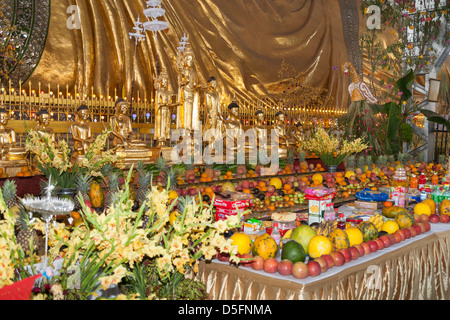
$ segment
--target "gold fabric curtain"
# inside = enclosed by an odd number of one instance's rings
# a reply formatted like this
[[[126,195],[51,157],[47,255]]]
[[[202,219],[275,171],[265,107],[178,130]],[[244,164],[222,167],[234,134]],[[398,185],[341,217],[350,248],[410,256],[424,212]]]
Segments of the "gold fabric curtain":
[[[100,1],[62,0],[52,2],[50,27],[46,47],[40,63],[31,78],[32,83],[41,82],[43,86],[56,84],[83,87],[91,94],[91,86],[97,96],[109,92],[112,96],[115,89],[120,96],[124,88],[127,97],[131,89],[131,79],[135,79],[136,89],[149,95],[153,88],[152,75],[156,73],[156,60],[158,55],[161,66],[166,67],[169,74],[172,90],[177,91],[175,60],[180,37],[186,32],[191,41],[196,59],[200,82],[205,83],[210,76],[215,76],[223,93],[230,94],[234,90],[244,93],[264,94],[267,85],[278,81],[278,72],[284,59],[299,71],[307,72],[309,85],[327,88],[338,106],[347,105],[347,82],[339,67],[348,58],[344,41],[340,11],[338,0],[285,0],[281,1],[263,0],[196,0],[188,1],[182,0],[162,1],[162,7],[167,10],[164,19],[170,23],[169,30],[158,33],[157,39],[148,31],[146,41],[138,45],[134,64],[135,42],[128,37],[138,16],[144,21],[145,0],[104,0]],[[79,6],[81,29],[69,29],[66,24],[71,15],[66,9],[71,5]]]
[[[381,256],[358,265],[346,268],[338,274],[307,284],[265,276],[263,273],[254,273],[243,268],[222,264],[201,262],[197,278],[205,283],[210,299],[217,300],[342,300],[414,300],[421,299],[425,300],[450,299],[449,261],[450,255],[450,231],[445,232],[434,233],[423,239],[419,240],[393,251],[387,252]],[[382,282],[379,288],[368,289],[367,283],[372,283],[373,272],[368,272],[368,267],[373,265],[379,267]]]

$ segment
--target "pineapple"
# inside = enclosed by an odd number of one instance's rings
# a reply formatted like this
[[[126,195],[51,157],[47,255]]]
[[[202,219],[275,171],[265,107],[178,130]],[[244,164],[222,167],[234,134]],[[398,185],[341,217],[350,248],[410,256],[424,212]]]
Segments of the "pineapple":
[[[306,171],[308,168],[308,163],[306,161],[306,153],[304,151],[300,151],[299,153],[299,157],[300,167],[302,171],[303,169],[306,173]]]
[[[212,164],[207,164],[205,167],[205,172],[208,177],[212,179],[214,176],[214,165]]]
[[[113,194],[117,193],[119,190],[119,184],[120,174],[117,172],[113,171],[109,176],[108,186],[105,198],[105,205],[106,207],[110,207],[112,203],[113,198]]]
[[[359,156],[357,159],[357,168],[362,169],[360,170],[364,171],[365,159],[365,157],[363,156]]]
[[[17,203],[17,199],[16,195],[17,191],[17,186],[15,182],[16,181],[10,180],[9,179],[4,182],[2,189],[4,199],[7,206],[10,209],[16,205]]]
[[[367,155],[366,158],[366,164],[368,168],[368,170],[372,170],[373,168],[373,160],[371,155]]]
[[[194,165],[194,161],[192,156],[191,159],[188,164],[187,162],[185,165],[185,180],[189,182],[193,182],[195,179],[196,174],[195,172]]]
[[[166,172],[166,185],[168,189],[169,190],[173,190],[177,187],[177,183],[178,171],[176,168],[172,167],[170,167]]]
[[[35,252],[39,251],[39,240],[36,231],[31,227],[28,211],[22,206],[20,206],[19,209],[17,222],[18,224],[18,232],[16,237],[17,243],[21,246],[24,253],[28,254],[32,251]],[[30,250],[30,241],[32,241],[32,250]]]
[[[166,171],[167,164],[165,159],[161,156],[157,159],[156,163],[156,167],[160,174]]]
[[[387,157],[387,161],[389,164],[389,166],[394,166],[395,158],[395,156],[394,155],[390,155]]]
[[[92,181],[92,177],[88,174],[82,174],[77,177],[75,184],[75,188],[78,196],[78,193],[81,193],[82,196],[84,201],[88,201],[90,200],[89,196],[89,192],[91,188]],[[80,210],[81,206],[78,200],[76,201],[75,202],[75,211]]]
[[[286,168],[287,167],[289,167],[292,172],[294,168],[295,155],[295,151],[292,149],[288,149],[287,154]]]
[[[136,199],[139,203],[141,205],[143,204],[147,195],[151,181],[151,177],[152,177],[151,173],[147,172],[144,172],[139,174],[139,186],[136,193]]]
[[[356,159],[355,155],[351,155],[347,158],[346,165],[346,170],[349,171],[354,171],[355,169]]]

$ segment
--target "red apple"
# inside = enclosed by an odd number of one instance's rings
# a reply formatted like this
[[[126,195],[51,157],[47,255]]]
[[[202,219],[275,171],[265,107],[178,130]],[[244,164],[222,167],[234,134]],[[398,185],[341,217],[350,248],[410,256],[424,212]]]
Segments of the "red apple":
[[[411,227],[408,228],[409,232],[410,230],[411,236],[412,237],[413,237],[417,236],[417,232],[416,229],[411,226]]]
[[[324,257],[322,256],[320,257],[319,257],[313,260],[317,262],[318,262],[321,267],[321,273],[323,273],[327,271],[328,269],[328,264]]]
[[[335,263],[334,265],[334,260],[332,256],[328,254],[326,255],[321,256],[326,260],[328,267],[328,269],[334,267]]]
[[[359,253],[359,257],[361,257],[365,255],[365,251],[361,244],[357,244],[359,245],[354,245],[355,249],[356,247]]]
[[[251,264],[252,269],[257,270],[263,270],[264,262],[264,258],[263,258],[260,256],[255,256]]]
[[[307,263],[309,275],[313,277],[321,274],[321,266],[318,261],[312,260]]]
[[[292,274],[293,261],[286,259],[282,259],[278,264],[278,265],[277,269],[280,274],[284,276],[288,276]]]
[[[345,258],[343,253],[339,251],[334,251],[330,253],[330,256],[333,258],[334,262],[334,266],[343,266],[341,265],[345,264]]]
[[[381,239],[383,241],[384,247],[385,248],[387,248],[391,246],[391,242],[390,238],[386,235],[383,235],[378,238]]]
[[[278,262],[276,258],[269,258],[264,261],[264,263],[263,268],[265,272],[269,273],[273,273],[277,272],[278,268]]]
[[[428,222],[424,222],[425,229],[426,231],[430,231],[431,228],[431,224]]]
[[[429,218],[429,221],[432,223],[438,223],[440,220],[439,216],[436,214],[431,214]]]
[[[87,200],[85,200],[84,203],[87,207],[92,208],[92,204],[91,201]]]
[[[412,235],[410,230],[408,229],[410,228],[405,228],[407,229],[402,229],[402,230],[405,235],[405,239],[407,239],[411,238]]]
[[[355,247],[353,246],[349,248],[350,253],[351,255],[351,259],[354,260],[358,259],[360,257],[359,250]]]
[[[376,241],[374,240],[370,240],[366,243],[369,245],[370,249],[371,252],[375,252],[378,251],[378,245]]]
[[[389,234],[388,236],[390,240],[392,246],[393,245],[397,242],[396,241],[395,236],[393,234]]]
[[[450,221],[450,216],[446,214],[441,214],[440,217],[440,222],[443,223],[449,223]]]
[[[340,249],[339,252],[340,252],[344,255],[345,261],[345,263],[347,263],[352,260],[352,257],[350,252],[348,248],[343,248],[345,249]]]
[[[428,222],[429,220],[429,216],[427,214],[423,214],[419,217],[421,217],[421,222]]]
[[[384,243],[384,241],[382,239],[378,238],[374,241],[377,243],[378,249],[379,250],[381,250],[385,248]]]
[[[305,263],[300,261],[293,264],[292,269],[292,275],[297,279],[303,279],[309,276],[309,267]]]
[[[251,267],[253,260],[253,256],[250,254],[244,254],[239,257],[242,259],[239,264],[240,265],[244,267]]]
[[[416,223],[419,222],[421,222],[422,219],[421,216],[422,215],[414,214],[414,219]]]
[[[393,235],[395,238],[396,243],[399,243],[403,241],[404,240],[402,235],[403,233],[399,230],[397,230]]]
[[[369,242],[365,242],[361,243],[362,248],[363,246],[364,251],[364,255],[370,254],[371,253],[371,249],[369,244],[367,243]]]
[[[224,253],[220,252],[218,254],[218,260],[224,262],[230,261],[229,260],[230,255],[228,253]]]
[[[426,232],[426,230],[425,226],[423,222],[418,223],[415,225],[418,225],[420,228],[420,232],[421,234]]]
[[[412,228],[414,228],[416,231],[417,235],[419,235],[423,232],[422,231],[421,227],[417,224],[413,225]]]

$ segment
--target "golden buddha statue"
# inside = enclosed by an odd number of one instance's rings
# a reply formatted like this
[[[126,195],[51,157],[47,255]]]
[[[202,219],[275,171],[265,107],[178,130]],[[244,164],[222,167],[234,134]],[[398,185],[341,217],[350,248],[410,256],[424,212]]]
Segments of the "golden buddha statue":
[[[221,119],[220,99],[220,95],[217,89],[217,81],[215,77],[211,76],[208,80],[205,93],[205,108],[207,112],[206,125],[205,129],[206,129],[210,143],[214,143],[216,141],[221,139],[222,123]]]
[[[257,143],[256,144],[258,148],[261,148],[270,149],[270,147],[267,142],[268,141],[267,136],[267,128],[266,128],[264,123],[265,117],[264,112],[261,110],[257,110],[255,113],[255,123],[253,127],[253,128]]]
[[[304,141],[304,131],[302,123],[300,120],[297,120],[295,124],[295,127],[293,131],[293,136],[297,149],[301,149],[301,147]]]
[[[154,139],[158,142],[158,146],[162,147],[166,146],[167,140],[171,139],[170,131],[171,127],[171,114],[172,116],[171,108],[175,107],[179,105],[179,103],[171,103],[173,94],[168,89],[168,75],[164,69],[156,79],[156,94],[155,113],[156,117],[155,122],[155,128]]]
[[[228,107],[228,116],[225,120],[220,114],[219,117],[223,124],[223,130],[226,131],[221,134],[224,140],[224,147],[228,150],[235,152],[238,150],[243,150],[244,146],[241,142],[239,138],[244,137],[244,132],[242,124],[239,118],[239,106],[236,102],[232,102]]]
[[[276,141],[274,141],[278,143],[278,148],[280,157],[284,157],[287,156],[287,149],[295,146],[295,143],[289,135],[285,122],[285,114],[281,111],[280,111],[276,113],[275,118],[275,123],[273,129],[275,133],[275,137]]]
[[[86,105],[82,105],[77,109],[76,120],[71,126],[72,137],[74,141],[74,161],[77,157],[85,155],[90,146],[95,140],[93,136],[91,126],[88,120],[89,116],[89,110]]]
[[[179,97],[180,105],[177,111],[177,129],[185,129],[192,133],[193,131],[201,129],[200,127],[199,110],[199,101],[197,72],[195,66],[195,62],[194,57],[189,40],[188,39],[183,54],[179,54],[179,58],[177,62],[179,73],[178,77],[179,93]]]
[[[46,110],[42,109],[38,112],[37,112],[35,120],[36,120],[36,130],[43,138],[47,138],[51,139],[56,142],[56,136],[53,129],[50,127],[51,117],[50,113]]]
[[[7,127],[9,116],[8,112],[2,108],[0,111],[0,160],[5,161],[9,161],[20,160],[25,159],[26,152],[25,148],[19,147],[17,146],[16,137],[15,131],[11,128]]]
[[[113,146],[117,148],[116,154],[124,158],[125,166],[140,161],[148,162],[152,158],[152,153],[148,148],[146,143],[138,138],[133,132],[130,118],[128,117],[129,105],[124,99],[120,98],[116,102],[116,114],[110,118],[111,129],[114,136],[113,142]]]

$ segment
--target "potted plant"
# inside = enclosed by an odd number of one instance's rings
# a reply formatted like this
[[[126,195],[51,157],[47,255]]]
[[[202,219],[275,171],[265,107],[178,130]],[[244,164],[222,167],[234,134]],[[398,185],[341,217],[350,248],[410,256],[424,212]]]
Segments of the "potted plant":
[[[331,136],[322,128],[318,128],[311,138],[304,142],[304,147],[305,149],[315,153],[325,164],[329,172],[335,172],[338,165],[351,155],[355,153],[359,153],[368,148],[368,145],[364,143],[362,139],[358,138],[351,141],[345,140],[339,140],[337,137]]]

